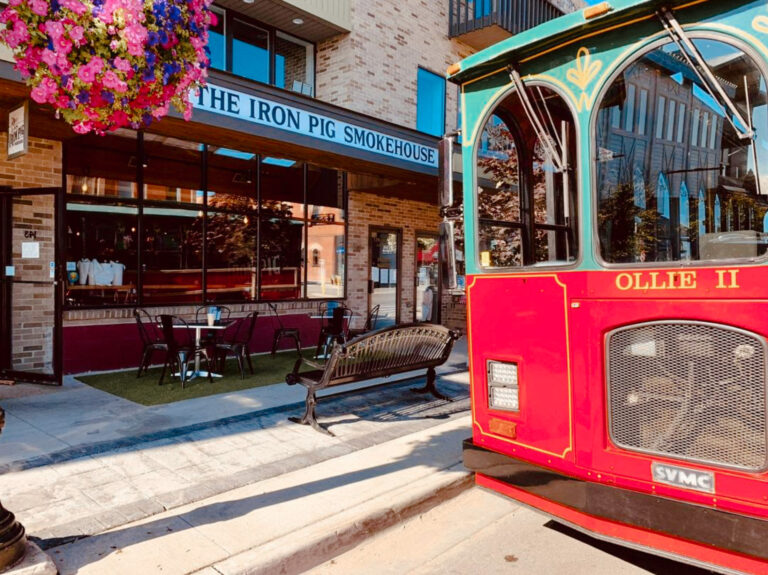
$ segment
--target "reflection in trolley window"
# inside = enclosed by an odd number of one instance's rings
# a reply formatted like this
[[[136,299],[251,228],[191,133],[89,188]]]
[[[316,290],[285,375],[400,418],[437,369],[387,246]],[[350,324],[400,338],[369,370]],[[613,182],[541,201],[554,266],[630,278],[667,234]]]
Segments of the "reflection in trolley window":
[[[768,242],[763,222],[768,210],[768,199],[760,191],[768,192],[767,138],[768,104],[765,78],[749,56],[737,48],[717,40],[695,39],[694,43],[730,101],[711,93],[702,83],[697,73],[680,53],[677,45],[671,42],[630,63],[613,83],[602,100],[597,121],[597,190],[600,254],[605,261],[615,263],[746,259],[764,256]],[[631,93],[629,80],[650,90],[648,117],[655,129],[655,138],[649,138],[639,130],[633,133],[616,130],[612,112],[618,107],[626,107]],[[731,104],[741,114],[741,119],[734,113]]]

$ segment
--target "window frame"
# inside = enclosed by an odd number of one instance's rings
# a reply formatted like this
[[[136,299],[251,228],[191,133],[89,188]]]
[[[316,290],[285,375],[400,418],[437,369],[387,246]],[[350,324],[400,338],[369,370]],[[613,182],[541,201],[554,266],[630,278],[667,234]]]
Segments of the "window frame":
[[[207,253],[208,249],[207,232],[209,213],[232,213],[261,219],[261,166],[263,157],[268,155],[254,152],[254,168],[256,172],[250,197],[256,201],[257,211],[250,213],[242,209],[222,210],[208,205],[208,160],[212,144],[201,142],[201,185],[204,201],[201,205],[178,202],[159,202],[144,199],[143,161],[145,150],[143,132],[138,132],[135,139],[136,157],[143,160],[136,162],[135,184],[139,192],[138,198],[108,198],[68,193],[68,178],[66,157],[63,162],[62,176],[64,191],[64,202],[62,218],[66,217],[68,203],[111,206],[118,205],[133,205],[138,209],[136,231],[137,239],[136,300],[128,303],[69,305],[66,300],[65,289],[61,291],[62,309],[66,311],[77,310],[132,308],[139,306],[149,308],[176,306],[192,306],[213,304],[232,305],[254,305],[266,302],[317,302],[348,297],[348,266],[349,222],[348,206],[349,198],[346,172],[334,170],[341,180],[342,192],[342,206],[338,207],[344,212],[344,256],[343,295],[307,298],[307,253],[309,229],[307,207],[307,175],[310,164],[303,161],[302,174],[303,187],[302,196],[302,212],[297,218],[303,223],[301,260],[303,269],[299,275],[300,286],[299,297],[282,300],[270,300],[261,298],[261,272],[257,273],[257,298],[250,300],[210,299],[207,290]],[[173,209],[192,209],[203,212],[204,223],[202,235],[201,254],[202,293],[200,302],[144,302],[143,285],[143,265],[145,221],[144,207],[159,207]],[[260,263],[261,229],[259,225],[256,238],[256,258]],[[63,247],[66,238],[62,229],[57,240]],[[62,250],[62,263],[67,262],[67,254]],[[321,169],[333,169],[317,165]]]
[[[589,120],[590,148],[590,196],[592,208],[590,215],[591,238],[585,238],[591,243],[593,260],[603,269],[643,269],[665,267],[720,267],[726,265],[743,267],[764,264],[768,259],[768,253],[754,258],[736,258],[716,260],[677,260],[665,262],[610,262],[603,257],[600,243],[598,213],[599,202],[597,180],[598,171],[596,166],[598,149],[597,132],[602,102],[617,79],[630,67],[652,52],[674,41],[668,35],[649,41],[635,50],[633,59],[622,62],[605,80],[594,100]],[[760,72],[768,86],[768,66],[755,49],[740,39],[725,33],[699,30],[687,30],[686,34],[692,40],[707,40],[725,43],[743,52]],[[689,111],[691,120],[683,143],[698,147],[698,142],[692,142],[695,128],[693,120],[697,113],[702,118],[704,109],[700,106],[691,106]],[[695,193],[689,190],[690,197],[699,200],[699,191]],[[697,134],[697,141],[701,136]]]
[[[308,78],[311,89],[312,95],[307,97],[315,98],[316,90],[317,44],[294,35],[229,8],[216,5],[211,7],[223,21],[224,30],[225,62],[225,69],[213,68],[211,69],[253,82],[264,83],[247,77],[238,75],[232,72],[233,64],[233,41],[234,19],[239,20],[245,24],[259,28],[267,32],[268,38],[269,81],[265,84],[297,94],[302,92],[295,92],[288,87],[279,88],[276,83],[276,51],[277,39],[280,38],[307,46],[307,56],[311,55],[311,65],[306,68],[311,71],[311,77]]]
[[[583,261],[585,251],[582,236],[583,207],[581,181],[578,175],[581,162],[581,130],[577,112],[569,98],[556,86],[540,80],[524,83],[527,88],[546,88],[559,97],[569,112],[575,135],[572,144],[574,152],[571,166],[577,168],[575,177],[571,174],[570,183],[572,207],[577,213],[571,215],[571,224],[536,224],[533,206],[533,186],[528,184],[532,174],[523,169],[519,171],[519,187],[529,192],[521,195],[521,222],[507,222],[482,218],[486,222],[512,229],[521,229],[523,264],[519,266],[491,267],[482,265],[480,253],[480,225],[477,164],[484,128],[494,115],[500,117],[511,131],[514,140],[519,162],[520,154],[527,155],[526,148],[519,145],[521,130],[510,113],[503,111],[499,115],[499,106],[508,98],[516,94],[516,90],[513,86],[498,95],[477,123],[478,128],[472,147],[472,190],[474,207],[473,220],[473,237],[474,267],[481,273],[536,273],[544,269],[551,270],[570,269],[578,267]],[[572,261],[535,262],[535,240],[537,230],[561,232],[570,233],[577,249],[576,255]]]

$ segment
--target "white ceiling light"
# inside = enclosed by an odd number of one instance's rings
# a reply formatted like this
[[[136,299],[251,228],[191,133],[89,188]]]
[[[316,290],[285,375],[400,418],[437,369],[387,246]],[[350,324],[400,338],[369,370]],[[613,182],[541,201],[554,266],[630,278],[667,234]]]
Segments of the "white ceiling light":
[[[301,18],[297,17],[292,20],[292,23],[296,25],[302,25],[304,22],[305,21]]]

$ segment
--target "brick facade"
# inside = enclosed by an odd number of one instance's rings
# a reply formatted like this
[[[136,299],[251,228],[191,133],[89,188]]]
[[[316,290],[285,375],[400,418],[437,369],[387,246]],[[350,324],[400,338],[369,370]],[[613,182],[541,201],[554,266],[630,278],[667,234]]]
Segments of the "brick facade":
[[[416,88],[418,66],[443,76],[448,66],[470,54],[472,49],[448,38],[449,18],[447,0],[422,0],[406,3],[393,0],[367,0],[352,3],[352,32],[318,44],[316,72],[317,97],[324,101],[411,128],[416,128]],[[446,130],[455,129],[457,121],[457,86],[447,85]]]
[[[400,280],[400,322],[405,323],[414,321],[415,314],[416,236],[418,232],[436,232],[440,221],[437,205],[424,202],[387,197],[351,189],[349,193],[349,211],[347,275],[347,305],[354,310],[356,318],[365,318],[368,309],[369,249],[369,232],[371,227],[384,226],[400,230],[402,239]],[[453,329],[464,329],[466,324],[465,306],[456,305],[453,296],[443,293],[441,308],[442,323]]]
[[[53,285],[15,284],[12,295],[11,326],[12,332],[11,369],[53,374],[53,344],[54,308]],[[54,261],[54,237],[55,225],[53,196],[30,196],[14,199],[12,203],[12,255],[16,277],[25,280],[49,280],[49,263]],[[14,188],[61,187],[61,169],[62,145],[58,142],[30,137],[28,154],[9,161],[4,155],[0,162],[0,185]],[[21,244],[26,241],[39,243],[39,258],[21,259]],[[7,133],[0,133],[0,149],[5,150],[7,145]]]

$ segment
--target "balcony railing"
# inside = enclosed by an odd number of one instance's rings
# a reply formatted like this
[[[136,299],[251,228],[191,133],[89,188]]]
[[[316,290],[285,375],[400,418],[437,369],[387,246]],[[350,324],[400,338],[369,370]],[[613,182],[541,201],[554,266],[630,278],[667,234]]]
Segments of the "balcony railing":
[[[450,37],[459,39],[473,47],[480,49],[506,38],[524,31],[562,15],[564,12],[546,0],[450,0]]]

